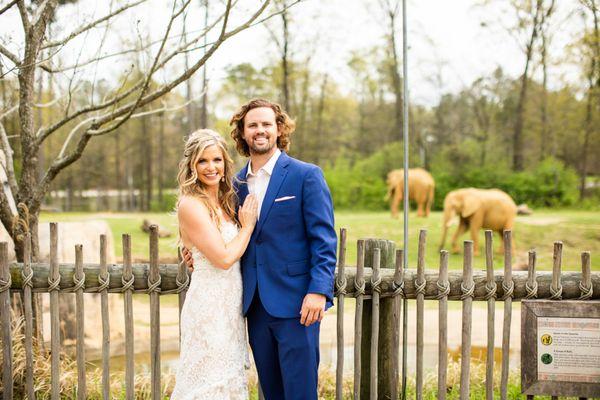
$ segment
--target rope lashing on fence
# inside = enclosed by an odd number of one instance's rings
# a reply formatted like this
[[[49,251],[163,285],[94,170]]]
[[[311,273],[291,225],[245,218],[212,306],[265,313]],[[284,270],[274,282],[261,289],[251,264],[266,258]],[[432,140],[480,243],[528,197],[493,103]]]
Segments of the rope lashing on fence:
[[[392,297],[402,296],[400,297],[404,298],[406,297],[404,291],[404,281],[403,281],[399,284],[394,281],[392,283],[392,290],[393,288]]]
[[[155,282],[151,282],[150,278],[148,278],[148,286],[147,293],[149,293],[156,292],[160,294],[161,293],[161,289],[160,287],[162,280],[161,276],[159,275],[158,274],[158,278]]]
[[[29,274],[25,274],[24,269],[21,273],[23,281],[22,283],[22,287],[24,288],[28,286],[28,287],[33,288],[33,275],[34,277],[33,270],[29,270]]]
[[[593,287],[590,283],[589,287],[585,287],[585,286],[582,281],[579,284],[579,288],[581,292],[581,296],[578,298],[581,300],[588,300],[592,298],[593,292]]]
[[[56,290],[59,291],[61,290],[59,286],[60,286],[61,276],[59,275],[57,275],[56,279],[53,279],[52,276],[49,276],[48,279],[49,288],[48,286],[48,292],[51,292]]]
[[[436,284],[439,292],[436,296],[436,299],[439,300],[448,296],[450,292],[450,285],[447,281],[443,283],[437,280]]]
[[[0,278],[0,293],[10,290],[12,283],[12,279],[9,273],[7,280]]]
[[[63,291],[75,292],[80,289],[84,290],[85,282],[85,273],[83,273],[80,279],[75,273],[73,276],[73,281],[74,285],[71,287],[67,289],[63,289]]]
[[[486,291],[484,298],[486,301],[492,299],[496,299],[497,295],[497,286],[496,282],[493,281],[491,282],[486,283],[485,287]]]
[[[371,277],[371,281],[372,289],[373,293],[378,292],[376,293],[381,293],[381,289],[380,285],[382,281],[380,274],[379,276],[378,276],[374,279],[375,274]]]
[[[468,285],[468,287],[463,284],[465,283],[461,283],[461,290],[462,294],[460,298],[462,299],[460,300],[465,300],[468,298],[473,298],[474,296],[474,290],[475,286],[473,282],[469,287]]]
[[[550,299],[553,300],[561,300],[562,298],[563,287],[559,284],[556,288],[552,285],[550,285],[550,292],[551,294]]]
[[[417,279],[416,281],[415,279],[415,292],[418,296],[418,294],[422,294],[425,295],[426,291],[425,292],[426,284],[426,280],[423,280],[420,284]]]
[[[103,277],[101,273],[98,276],[99,286],[97,287],[97,291],[100,292],[106,290],[108,290],[110,283],[110,273],[106,271],[106,277]]]
[[[125,292],[129,290],[133,290],[134,278],[134,276],[131,276],[129,280],[126,280],[124,276],[122,276],[121,280],[123,285],[120,289],[120,292],[124,293]]]
[[[181,282],[180,277],[178,274],[176,278],[177,289],[175,289],[175,293],[180,293],[187,289],[188,285],[189,285],[190,279],[188,274],[183,274],[184,280],[182,281]],[[162,293],[166,293],[171,291],[166,291]]]
[[[354,296],[357,297],[365,294],[365,287],[366,287],[364,279],[359,280],[355,280],[354,284],[355,288],[355,291]]]
[[[336,296],[341,295],[347,295],[347,290],[346,292],[347,284],[347,279],[345,275],[342,275],[337,277],[335,281],[336,285]]]
[[[501,300],[505,300],[509,298],[512,298],[514,293],[514,286],[515,288],[514,281],[513,281],[512,280],[508,282],[502,282],[502,286],[504,293],[502,297],[501,296]]]
[[[158,292],[163,295],[168,294],[178,294],[182,292],[188,288],[190,280],[189,276],[186,272],[186,274],[183,274],[183,280],[181,280],[179,273],[176,277],[176,283],[177,287],[175,289],[165,290],[160,290],[160,287]],[[160,274],[159,277],[160,279]],[[159,284],[160,286],[160,281]]]
[[[533,281],[533,283],[531,286],[528,281],[525,283],[526,293],[525,299],[533,299],[537,298],[538,294],[538,285],[537,281]]]

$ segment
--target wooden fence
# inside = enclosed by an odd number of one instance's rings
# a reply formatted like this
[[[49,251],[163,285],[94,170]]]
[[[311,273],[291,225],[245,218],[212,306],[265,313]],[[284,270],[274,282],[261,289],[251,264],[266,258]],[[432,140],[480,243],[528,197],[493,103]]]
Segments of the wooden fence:
[[[501,399],[507,399],[512,302],[534,298],[559,300],[600,298],[600,274],[591,272],[590,253],[582,252],[582,273],[561,272],[562,243],[557,242],[554,247],[553,272],[536,272],[536,252],[530,251],[528,272],[513,272],[511,268],[511,232],[504,233],[504,272],[495,271],[492,249],[492,233],[488,231],[485,236],[486,272],[474,272],[472,263],[473,243],[465,240],[463,271],[448,271],[448,252],[440,251],[439,272],[425,270],[426,230],[419,233],[417,270],[402,270],[403,254],[392,241],[377,239],[359,240],[357,244],[357,267],[346,266],[346,232],[342,228],[335,283],[337,302],[337,346],[336,399],[342,399],[342,381],[344,374],[344,300],[351,297],[356,299],[355,313],[353,399],[400,399],[406,381],[399,382],[400,370],[406,371],[406,358],[399,359],[400,342],[406,342],[406,330],[401,331],[401,317],[406,299],[416,299],[417,315],[416,342],[416,399],[422,399],[424,376],[423,360],[424,306],[426,299],[439,303],[439,328],[438,399],[444,399],[446,395],[447,365],[448,300],[462,301],[462,330],[461,359],[470,361],[461,363],[460,399],[468,399],[471,352],[472,301],[487,301],[486,399],[493,399],[494,335],[495,301],[503,301],[504,311],[500,390]],[[29,399],[35,398],[34,390],[32,338],[32,292],[50,292],[51,345],[51,399],[60,399],[60,319],[58,305],[58,292],[73,292],[76,299],[76,350],[78,377],[77,399],[86,399],[84,331],[84,293],[99,293],[101,297],[102,337],[102,378],[103,398],[109,399],[109,333],[108,293],[123,293],[125,324],[125,390],[127,399],[134,399],[133,293],[147,293],[150,298],[151,393],[153,399],[162,398],[160,368],[160,295],[178,293],[180,312],[189,282],[187,268],[180,264],[158,265],[158,232],[156,226],[151,227],[149,264],[132,264],[130,235],[123,235],[123,264],[106,265],[106,239],[101,237],[100,264],[83,265],[82,246],[76,246],[76,264],[57,264],[57,224],[50,224],[50,263],[30,263],[30,247],[26,246],[24,264],[7,264],[7,243],[0,243],[0,320],[2,324],[3,360],[2,384],[4,400],[13,398],[13,384],[11,314],[11,291],[22,293],[24,316],[26,374],[25,393]]]

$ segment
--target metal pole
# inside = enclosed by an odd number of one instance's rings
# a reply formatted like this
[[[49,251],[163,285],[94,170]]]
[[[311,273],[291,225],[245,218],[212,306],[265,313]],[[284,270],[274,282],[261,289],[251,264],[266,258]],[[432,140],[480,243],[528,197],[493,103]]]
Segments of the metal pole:
[[[403,222],[403,248],[404,252],[403,263],[403,268],[405,272],[408,264],[408,218],[409,206],[408,179],[409,157],[408,104],[409,104],[407,55],[408,51],[407,42],[407,23],[406,0],[402,0],[403,34],[403,124],[404,164],[403,168],[404,176],[404,192],[403,199],[404,203]],[[405,297],[403,300],[403,335],[402,358],[402,399],[406,399],[407,361],[407,324],[408,320],[407,315],[407,301]]]

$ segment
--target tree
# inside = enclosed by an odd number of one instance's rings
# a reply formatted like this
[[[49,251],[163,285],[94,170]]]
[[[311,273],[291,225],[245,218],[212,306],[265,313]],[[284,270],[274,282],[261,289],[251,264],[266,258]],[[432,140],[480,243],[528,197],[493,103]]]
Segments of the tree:
[[[584,198],[586,194],[586,181],[588,170],[588,155],[590,143],[592,135],[598,131],[598,124],[593,121],[595,115],[597,116],[600,109],[600,36],[598,8],[595,0],[580,0],[580,2],[592,15],[592,25],[591,29],[586,29],[583,41],[584,53],[586,62],[584,68],[586,69],[585,74],[588,87],[587,91],[585,124],[584,129],[584,137],[581,150],[580,179],[580,199]]]
[[[152,42],[141,41],[138,45],[109,54],[99,52],[87,60],[77,59],[73,65],[62,66],[57,54],[83,38],[90,31],[102,28],[105,32],[96,44],[86,39],[84,46],[101,49],[106,34],[116,29],[112,23],[120,16],[140,5],[147,0],[135,0],[116,9],[111,8],[105,16],[92,21],[79,23],[67,35],[51,41],[46,34],[49,22],[56,17],[58,0],[27,3],[23,0],[17,0],[3,8],[0,13],[11,13],[16,9],[24,33],[21,43],[0,44],[0,53],[3,63],[13,67],[2,75],[16,74],[18,82],[18,104],[3,104],[5,109],[0,114],[0,140],[6,159],[6,168],[10,191],[0,191],[0,220],[13,238],[18,259],[22,260],[23,244],[19,239],[26,228],[32,232],[34,259],[39,253],[37,235],[38,219],[42,202],[55,178],[71,165],[79,160],[92,140],[116,131],[130,119],[171,110],[166,106],[151,108],[155,101],[162,98],[197,72],[226,40],[275,14],[265,15],[270,0],[261,1],[248,17],[238,25],[230,27],[230,15],[238,3],[231,0],[226,1],[210,24],[185,40],[176,41],[175,27],[192,0],[173,1],[169,19],[160,40]],[[109,95],[100,98],[94,88],[95,81],[87,93],[89,100],[85,106],[71,102],[77,85],[74,72],[89,66],[97,67],[144,49],[154,52],[147,67],[139,71],[139,77],[116,84],[108,90]],[[39,127],[35,126],[36,77],[40,74],[59,75],[66,72],[73,72],[72,77],[64,86],[63,93],[57,94],[60,117]],[[191,53],[208,34],[211,39],[203,54],[193,61],[189,67],[163,74],[166,78],[155,88],[150,85],[159,70],[166,72],[180,61],[182,54]],[[38,172],[40,161],[38,156],[40,147],[52,137],[61,137],[67,132],[59,152],[50,158],[42,176]],[[13,159],[13,150],[4,126],[3,118],[12,110],[18,114],[19,129],[18,146],[20,152],[19,160]],[[23,206],[16,213],[10,206],[10,197]],[[16,217],[22,222],[15,231],[11,228]],[[42,57],[44,50],[51,53],[51,57]],[[64,23],[57,18],[57,24]]]

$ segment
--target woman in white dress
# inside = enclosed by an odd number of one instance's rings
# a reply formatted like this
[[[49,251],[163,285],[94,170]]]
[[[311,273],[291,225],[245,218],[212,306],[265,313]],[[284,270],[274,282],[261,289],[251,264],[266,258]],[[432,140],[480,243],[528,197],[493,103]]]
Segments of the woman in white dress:
[[[237,197],[232,186],[233,173],[232,161],[227,151],[225,141],[214,131],[204,129],[192,133],[186,141],[183,158],[180,163],[178,176],[179,198],[177,209],[181,242],[191,252],[194,268],[181,315],[181,336],[180,359],[172,399],[246,400],[248,395],[246,375],[244,365],[247,355],[245,324],[242,313],[242,280],[239,260],[248,244],[257,219],[257,200],[249,196],[239,210],[237,220],[235,210]]]

